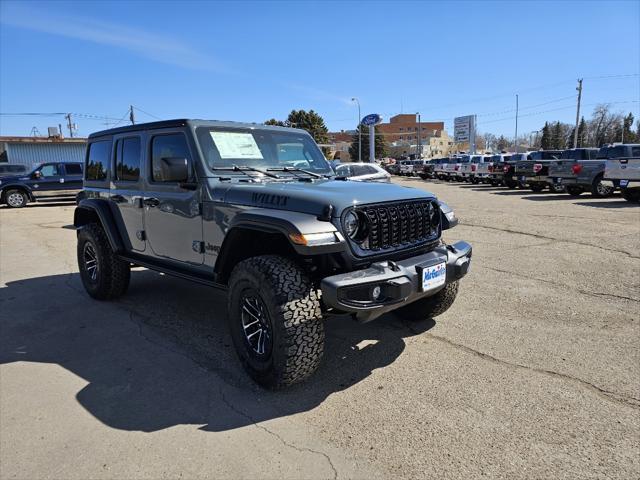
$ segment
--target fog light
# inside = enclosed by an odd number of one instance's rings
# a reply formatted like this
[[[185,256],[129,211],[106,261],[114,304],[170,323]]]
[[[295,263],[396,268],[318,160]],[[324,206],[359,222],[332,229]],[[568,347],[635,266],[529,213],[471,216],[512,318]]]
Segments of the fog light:
[[[381,290],[380,286],[375,286],[372,290],[371,294],[373,299],[374,300],[378,300],[381,294]]]

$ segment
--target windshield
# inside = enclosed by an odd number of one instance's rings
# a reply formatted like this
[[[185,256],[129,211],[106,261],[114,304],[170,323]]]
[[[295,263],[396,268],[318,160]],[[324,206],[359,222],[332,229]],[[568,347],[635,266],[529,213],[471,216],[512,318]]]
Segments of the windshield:
[[[310,136],[304,133],[263,129],[209,128],[201,127],[196,130],[198,139],[205,161],[210,168],[231,167],[236,166],[266,169],[297,168],[321,174],[333,174],[332,169],[322,153]]]

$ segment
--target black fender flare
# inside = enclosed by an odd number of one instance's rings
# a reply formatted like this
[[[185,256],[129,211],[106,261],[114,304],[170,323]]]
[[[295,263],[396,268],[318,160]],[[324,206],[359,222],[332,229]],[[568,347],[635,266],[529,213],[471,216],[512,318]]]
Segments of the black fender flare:
[[[13,189],[17,189],[22,191],[28,195],[29,201],[35,201],[35,196],[33,195],[33,191],[28,185],[21,183],[11,183],[7,184],[0,185],[0,197],[4,202],[5,195],[7,191]]]
[[[283,210],[259,208],[243,211],[235,215],[229,225],[229,230],[238,227],[272,233],[282,234],[297,253],[303,255],[313,255],[345,251],[346,243],[341,236],[336,236],[335,242],[327,244],[314,246],[302,245],[293,241],[292,236],[325,232],[338,232],[334,225],[330,222],[320,220],[314,215]]]
[[[106,234],[111,247],[116,254],[124,251],[124,244],[119,232],[112,212],[111,211],[108,201],[94,198],[85,199],[80,200],[74,212],[74,225],[78,230],[88,223],[92,223],[97,220],[103,228]]]

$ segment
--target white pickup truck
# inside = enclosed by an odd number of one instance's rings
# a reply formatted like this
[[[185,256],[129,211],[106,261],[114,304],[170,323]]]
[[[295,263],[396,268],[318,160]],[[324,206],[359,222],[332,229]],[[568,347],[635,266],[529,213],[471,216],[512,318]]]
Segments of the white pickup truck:
[[[604,147],[600,150],[599,157],[606,153],[607,158],[604,175],[604,179],[602,183],[608,186],[619,187],[622,194],[625,199],[631,202],[640,202],[640,144],[621,144],[608,147]],[[606,148],[606,152],[602,152]]]

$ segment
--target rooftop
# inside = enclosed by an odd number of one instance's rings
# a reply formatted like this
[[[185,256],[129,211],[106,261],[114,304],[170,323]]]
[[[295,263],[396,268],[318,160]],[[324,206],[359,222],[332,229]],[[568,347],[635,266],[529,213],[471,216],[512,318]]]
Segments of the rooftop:
[[[86,143],[87,138],[81,137],[70,138],[50,137],[17,136],[0,136],[0,143],[38,143],[49,144],[53,143],[58,144],[63,143],[70,144],[82,143]]]

